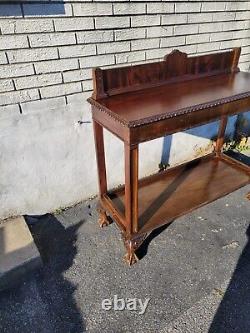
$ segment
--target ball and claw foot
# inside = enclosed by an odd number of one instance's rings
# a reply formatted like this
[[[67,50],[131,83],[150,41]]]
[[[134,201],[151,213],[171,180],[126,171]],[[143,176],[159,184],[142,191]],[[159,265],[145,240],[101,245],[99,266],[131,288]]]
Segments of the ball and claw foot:
[[[250,191],[246,196],[247,199],[250,200]]]
[[[136,247],[137,249],[136,245],[137,245],[136,241],[126,239],[126,237],[123,237],[124,242],[127,252],[123,258],[126,263],[130,266],[131,266],[139,261],[139,259],[135,253]]]
[[[99,211],[99,217],[98,222],[101,228],[105,227],[106,226],[107,226],[112,223],[111,218],[110,220],[105,211]]]
[[[124,257],[124,261],[130,266],[131,266],[139,261],[139,260],[135,253],[127,253]]]

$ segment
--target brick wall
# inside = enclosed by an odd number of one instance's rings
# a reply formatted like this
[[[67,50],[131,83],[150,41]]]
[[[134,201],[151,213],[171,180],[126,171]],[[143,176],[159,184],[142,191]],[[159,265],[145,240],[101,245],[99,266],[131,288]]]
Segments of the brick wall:
[[[242,70],[249,70],[250,62],[250,1],[111,1],[107,0],[67,1],[63,3],[49,1],[45,3],[12,3],[0,4],[0,111],[20,111],[24,114],[38,108],[49,108],[79,101],[88,96],[92,88],[91,75],[91,66],[110,66],[151,61],[161,58],[174,48],[178,48],[190,54],[200,53],[226,49],[236,46],[242,46],[242,55],[240,59]]]

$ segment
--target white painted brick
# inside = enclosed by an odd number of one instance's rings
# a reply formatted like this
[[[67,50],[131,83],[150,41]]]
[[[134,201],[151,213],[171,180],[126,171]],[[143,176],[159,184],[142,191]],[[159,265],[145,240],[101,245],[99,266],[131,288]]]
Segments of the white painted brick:
[[[78,69],[80,70],[68,71],[63,73],[63,78],[65,83],[70,82],[80,81],[84,80],[88,80],[92,78],[92,73],[91,69]]]
[[[94,19],[92,18],[88,18],[84,17],[84,18],[75,17],[73,18],[64,18],[56,19],[54,20],[55,28],[56,31],[61,31],[59,32],[66,31],[75,31],[87,29],[93,29],[94,27]]]
[[[0,18],[3,17],[3,18],[10,17],[22,17],[22,13],[21,6],[20,4],[13,4],[7,3],[9,4],[0,4]]]
[[[249,46],[250,44],[250,38],[247,39],[246,37],[245,39],[241,39],[241,45],[244,46]]]
[[[13,104],[19,103],[27,101],[39,99],[39,94],[37,89],[31,89],[29,90],[25,90],[15,91],[3,93],[0,94],[0,105],[4,105]]]
[[[176,3],[175,8],[175,12],[178,13],[182,13],[189,12],[191,13],[196,12],[200,12],[201,8],[201,3],[189,3],[185,2],[187,3]]]
[[[77,83],[71,83],[63,84],[52,86],[41,88],[40,89],[41,97],[44,98],[54,97],[61,96],[82,91],[81,83],[79,82],[75,82]]]
[[[241,38],[249,38],[250,36],[250,29],[246,30],[238,31],[235,31],[233,36],[235,37],[233,37],[234,39]]]
[[[58,97],[56,98],[52,98],[43,100],[39,100],[30,102],[22,103],[21,106],[22,114],[28,114],[34,112],[46,110],[52,110],[56,108],[64,107],[66,104],[66,102],[65,97]]]
[[[222,31],[223,24],[218,22],[219,23],[210,23],[200,24],[199,27],[199,33],[203,33],[214,32]]]
[[[222,26],[223,31],[234,30],[242,30],[246,28],[246,21],[234,21],[236,22],[231,23],[233,22],[224,22],[223,24],[223,28]],[[247,23],[248,25],[248,22]]]
[[[75,3],[77,4],[73,4],[73,11],[75,16],[95,16],[112,15],[112,4],[110,3]]]
[[[209,43],[199,44],[197,47],[197,52],[206,52],[218,50],[220,49],[220,42],[216,42],[214,43]]]
[[[242,56],[244,54],[250,54],[250,45],[248,46],[246,46],[242,48],[242,53],[241,51]]]
[[[236,20],[250,20],[250,11],[244,11],[242,12],[238,12],[234,13],[235,15]]]
[[[130,25],[130,21],[129,17],[97,17],[95,20],[95,24],[97,29],[116,28],[129,27]]]
[[[249,28],[250,26],[249,25],[249,21],[245,21],[245,29],[250,30]]]
[[[0,36],[0,50],[13,49],[29,47],[28,42],[27,36],[18,36],[14,35],[12,36]]]
[[[62,2],[55,0],[44,3],[34,0],[38,3],[23,3],[25,18],[22,18],[21,8],[19,3],[8,5],[0,5],[0,48],[6,52],[0,51],[0,90],[4,95],[5,102],[9,97],[9,103],[19,103],[21,99],[28,98],[26,89],[32,88],[29,92],[37,92],[37,88],[41,87],[43,101],[38,100],[34,102],[22,103],[23,110],[37,110],[42,107],[64,105],[66,100],[70,103],[87,96],[92,89],[91,68],[96,66],[107,67],[117,65],[122,66],[133,63],[138,63],[160,59],[175,47],[189,54],[213,52],[219,49],[229,49],[235,46],[243,46],[241,61],[249,66],[250,31],[249,26],[249,1],[178,0],[174,1],[164,0],[130,0],[117,1],[105,0],[66,0]],[[19,95],[19,91],[13,91],[15,87],[23,91],[23,95]],[[77,17],[72,17],[72,7]],[[68,97],[54,97],[64,94]],[[28,38],[29,36],[31,48],[29,48]],[[13,99],[9,94],[12,89]],[[34,93],[34,98],[41,98]],[[58,59],[60,53],[60,58],[70,59]]]
[[[195,44],[199,43],[208,42],[210,41],[210,34],[199,34],[197,35],[192,35],[186,36],[186,44]]]
[[[31,62],[52,59],[57,59],[58,57],[58,53],[56,48],[39,48],[35,49],[27,49],[17,50],[7,51],[7,55],[10,63]]]
[[[169,48],[165,49],[157,49],[147,50],[146,53],[146,58],[147,60],[154,59],[162,59],[165,55],[169,54],[172,50],[172,48]]]
[[[249,10],[250,8],[250,2],[248,1],[243,2],[237,1],[233,2],[227,2],[226,5],[226,10],[233,10],[237,11],[242,10]]]
[[[210,39],[211,42],[218,41],[222,41],[230,39],[234,38],[233,37],[233,32],[220,32],[216,33],[212,33]]]
[[[114,65],[115,63],[115,59],[114,55],[110,54],[109,55],[95,56],[91,57],[87,57],[80,59],[80,67],[83,68],[89,68],[103,66]]]
[[[93,81],[91,80],[85,80],[87,81],[83,81],[82,84],[82,90],[84,91],[88,91],[93,90]]]
[[[163,15],[162,18],[162,24],[164,25],[168,25],[183,24],[187,23],[188,19],[188,14],[172,14],[168,15]]]
[[[0,78],[6,78],[17,77],[34,74],[34,70],[32,64],[16,64],[14,65],[1,65],[0,68]]]
[[[198,28],[199,26],[194,24],[190,25],[183,25],[175,26],[174,29],[174,34],[177,35],[185,35],[198,33]]]
[[[178,37],[174,37],[162,38],[161,41],[161,47],[166,48],[170,48],[168,47],[175,46],[184,45],[185,43],[185,36],[182,36]]]
[[[159,27],[153,27],[147,28],[147,38],[156,37],[160,37],[169,36],[173,35],[173,27],[171,26],[163,26]]]
[[[10,20],[4,19],[0,19],[0,31],[1,35],[3,34],[14,33],[14,22],[18,21],[16,19]]]
[[[5,52],[0,52],[0,65],[5,64],[7,64],[7,58]]]
[[[30,20],[24,19],[12,20],[14,19],[10,20],[1,20],[0,23],[0,29],[1,27],[2,34],[15,34],[24,33],[45,32],[52,32],[54,31],[53,22],[51,19],[41,19],[37,20],[31,19]]]
[[[159,47],[159,40],[157,37],[156,39],[152,39],[136,40],[131,41],[131,47],[132,51],[138,50],[149,49],[155,48]]]
[[[218,11],[224,11],[225,9],[225,5],[227,5],[223,2],[217,2],[213,1],[215,2],[203,2],[202,5],[201,10],[202,12],[206,12],[213,11],[213,12]]]
[[[130,40],[144,38],[146,37],[146,29],[144,28],[133,28],[131,29],[124,29],[115,31],[115,40],[119,41],[120,40]]]
[[[121,67],[119,68],[125,67],[132,66],[132,64],[124,63],[120,63],[122,64],[116,64],[116,67]],[[142,64],[146,62],[144,61],[140,61],[135,64],[139,65],[137,64]],[[134,51],[137,52],[146,52],[144,51]]]
[[[33,20],[26,20],[28,19],[20,21],[18,20],[17,19],[15,26],[15,32],[18,33],[26,33],[45,32],[53,32],[54,30],[53,24],[52,20],[45,19]]]
[[[61,45],[76,44],[75,34],[72,32],[68,32],[70,33],[57,33],[41,34],[29,35],[29,39],[31,47],[39,47],[54,46]]]
[[[244,54],[246,55],[241,55],[240,60],[241,63],[245,62],[249,62],[250,60],[249,54]]]
[[[44,61],[39,63],[35,63],[35,68],[36,74],[48,73],[53,72],[60,72],[72,69],[77,69],[78,67],[78,60],[76,59],[62,59],[64,60],[60,60]]]
[[[0,80],[0,93],[3,92],[5,92],[14,90],[14,86],[12,80],[8,79],[4,80]]]
[[[178,47],[179,50],[186,53],[190,55],[193,55],[197,53],[197,45],[195,44],[193,45],[186,45]]]
[[[234,21],[236,13],[234,12],[220,12],[216,13],[211,13],[213,18],[211,19],[216,22],[217,21]],[[206,14],[207,16],[207,13]]]
[[[213,19],[213,13],[197,13],[195,14],[188,14],[188,23],[198,23],[211,22]]]
[[[132,27],[149,26],[153,26],[160,25],[160,16],[158,15],[146,15],[142,16],[132,16],[131,19],[131,25]]]
[[[145,52],[143,51],[135,51],[137,52],[133,52],[117,54],[115,57],[116,57],[116,62],[117,64],[128,63],[134,63],[136,62],[145,60]]]
[[[116,53],[121,52],[125,52],[130,50],[130,42],[128,41],[123,42],[105,43],[97,45],[97,53],[100,54]]]
[[[77,43],[93,43],[110,42],[114,40],[113,31],[109,30],[98,30],[96,31],[85,31],[77,32]]]
[[[45,2],[47,3],[36,3],[38,4],[31,3],[27,3],[27,4],[23,3],[23,6],[24,16],[34,17],[57,16],[72,16],[72,8],[71,4],[63,3],[64,2],[58,3],[49,3]]]
[[[91,44],[87,45],[77,45],[71,46],[59,47],[59,54],[60,58],[67,58],[83,56],[94,55],[96,54],[96,48],[94,44]]]
[[[175,7],[174,8],[174,3],[148,3],[147,6],[147,13],[151,14],[158,13],[164,13],[162,14],[169,13],[174,13]]]
[[[30,88],[34,88],[44,86],[48,86],[50,85],[62,83],[62,77],[60,73],[49,73],[51,74],[46,74],[30,76],[28,79],[25,77],[18,78],[13,81],[15,81],[15,85],[17,90],[22,89]]]
[[[146,4],[142,3],[115,3],[115,1],[113,6],[114,10],[114,14],[117,15],[129,15],[138,14],[142,14],[146,13]]]
[[[222,41],[220,47],[220,49],[230,49],[234,47],[241,47],[242,45],[242,41],[237,39],[237,40]]]

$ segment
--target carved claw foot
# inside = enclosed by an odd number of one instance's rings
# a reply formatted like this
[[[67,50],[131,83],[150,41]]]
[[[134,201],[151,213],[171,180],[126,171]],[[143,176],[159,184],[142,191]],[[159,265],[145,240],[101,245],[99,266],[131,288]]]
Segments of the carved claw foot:
[[[250,200],[250,191],[246,196],[247,199]]]
[[[139,260],[135,252],[141,245],[147,236],[147,234],[143,235],[141,235],[133,239],[128,239],[124,236],[123,235],[123,240],[127,251],[126,255],[124,257],[124,261],[130,266],[134,264],[139,261]]]
[[[139,260],[135,253],[133,252],[131,253],[129,253],[125,254],[124,259],[125,262],[130,266],[134,264]]]
[[[111,218],[110,220],[106,213],[103,209],[99,209],[99,217],[98,222],[101,228],[105,227],[106,226],[107,226],[112,223]]]

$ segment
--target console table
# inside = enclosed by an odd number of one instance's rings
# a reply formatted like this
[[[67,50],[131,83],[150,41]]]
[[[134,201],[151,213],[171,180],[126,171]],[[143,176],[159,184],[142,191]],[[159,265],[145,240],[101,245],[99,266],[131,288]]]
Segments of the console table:
[[[93,68],[93,79],[94,89],[92,97],[87,100],[92,106],[92,112],[100,195],[100,217],[99,222],[101,226],[109,225],[111,216],[121,230],[126,248],[125,260],[130,265],[138,260],[135,252],[145,239],[154,229],[171,222],[176,218],[250,183],[250,168],[224,154],[222,149],[228,116],[250,110],[250,73],[239,72],[238,64],[241,48],[236,48],[231,51],[190,57],[185,53],[176,50],[164,57],[163,61],[139,65],[107,69]],[[215,149],[213,153],[187,163],[166,170],[142,179],[138,181],[138,144],[147,141],[220,119],[220,123]],[[107,189],[103,128],[105,128],[124,142],[125,160],[125,185],[111,190]]]

